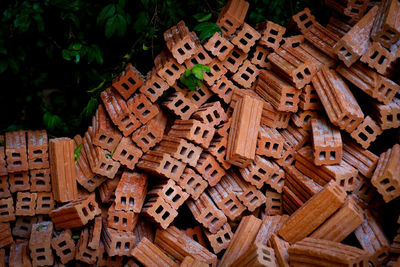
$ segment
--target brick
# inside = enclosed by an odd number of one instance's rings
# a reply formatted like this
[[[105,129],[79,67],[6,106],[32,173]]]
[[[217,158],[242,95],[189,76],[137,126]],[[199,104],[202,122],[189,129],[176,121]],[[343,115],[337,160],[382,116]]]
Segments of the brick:
[[[185,70],[184,66],[179,64],[178,63],[166,50],[162,50],[160,54],[155,57],[154,63],[157,74],[167,82],[169,86],[173,86],[175,84],[176,80],[178,80]]]
[[[208,183],[211,187],[216,185],[225,174],[225,171],[216,160],[212,155],[205,152],[203,152],[200,156],[196,166],[195,165],[195,170],[202,175],[202,176]]]
[[[41,222],[43,223],[32,224],[32,231],[30,236],[29,243],[30,256],[32,260],[32,266],[38,266],[53,265],[54,260],[50,244],[51,244],[52,235],[53,229],[53,224],[50,222]]]
[[[10,224],[8,223],[0,223],[0,228],[1,232],[0,237],[0,248],[2,248],[11,244],[14,243],[14,242],[11,231]]]
[[[35,214],[35,210],[37,197],[37,193],[22,192],[18,192],[17,197],[15,214],[18,216],[34,216]]]
[[[145,124],[159,113],[159,109],[158,105],[154,104],[143,94],[136,94],[127,101],[127,104],[128,108],[142,124]]]
[[[169,86],[167,82],[162,78],[158,76],[156,71],[154,68],[147,74],[146,79],[142,87],[139,89],[141,93],[143,93],[150,101],[154,103],[155,102],[163,95],[163,93],[169,89]]]
[[[168,227],[173,221],[178,214],[176,210],[171,207],[162,197],[158,197],[156,198],[151,198],[146,201],[142,209],[142,212],[143,216],[147,217],[150,221],[156,222],[164,229],[168,228]]]
[[[261,70],[257,80],[255,90],[263,99],[269,102],[273,105],[276,110],[287,112],[297,112],[298,107],[299,97],[301,91],[296,89],[286,82],[281,78],[272,72],[265,70]]]
[[[344,1],[332,0],[327,0],[326,3],[327,6],[346,16],[356,19],[358,19],[362,18],[366,10],[367,10],[368,4],[371,1],[365,0],[360,1],[348,0]]]
[[[85,149],[82,149],[81,149],[79,157],[75,162],[76,168],[76,179],[78,183],[88,191],[92,192],[104,182],[107,178],[103,176],[93,173],[89,163],[87,155]],[[82,148],[83,148],[83,140],[81,136],[77,135],[74,137],[75,145],[75,149],[82,144]],[[49,183],[49,192],[51,188]]]
[[[160,177],[163,177],[173,179],[174,181],[178,181],[183,172],[185,168],[186,164],[174,158],[169,154],[157,151],[149,151],[141,158],[137,165],[137,167],[145,171]]]
[[[178,63],[181,64],[186,60],[196,53],[197,49],[197,43],[199,43],[197,37],[193,32],[189,32],[189,30],[186,26],[184,21],[180,20],[178,24],[171,27],[171,28],[164,32],[164,39],[169,50]]]
[[[245,168],[239,169],[240,172],[244,180],[255,186],[256,188],[260,189],[265,185],[263,184],[268,184],[274,188],[279,191],[282,189],[283,183],[284,173],[276,163],[269,159],[257,155],[254,160],[250,165]]]
[[[259,155],[263,155],[269,157],[278,158],[276,159],[281,158],[282,154],[283,146],[285,140],[281,135],[276,129],[264,126],[261,126],[259,131],[258,134],[258,140],[256,154]]]
[[[11,196],[10,198],[6,198],[0,199],[0,222],[4,222],[13,221],[15,220],[15,214],[13,202],[13,198]]]
[[[204,82],[209,86],[211,86],[218,80],[227,73],[227,69],[223,66],[222,62],[221,62],[215,58],[214,58],[208,66],[210,68],[210,72],[203,72],[204,78]]]
[[[343,161],[344,161],[358,170],[362,174],[368,178],[371,178],[375,169],[376,165],[378,161],[378,156],[371,152],[367,150],[362,148],[357,144],[350,139],[346,138],[343,143]]]
[[[369,211],[365,211],[365,218],[363,222],[355,231],[355,235],[363,250],[364,250],[370,254],[369,260],[375,265],[379,265],[383,264],[388,256],[389,246],[389,242],[382,229],[380,225],[374,219]]]
[[[101,185],[98,190],[99,192],[100,198],[102,203],[106,203],[111,204],[115,199],[115,190],[117,187],[119,183],[122,173],[122,171],[121,171],[119,172],[118,172],[114,178],[115,179],[108,179],[103,183]]]
[[[289,267],[289,256],[287,252],[288,248],[289,248],[289,244],[274,234],[271,238],[270,241],[270,245],[274,250],[276,258],[276,260],[279,266],[285,267]]]
[[[48,143],[47,134],[45,130],[34,131],[30,130],[27,131],[27,135],[28,161],[29,169],[38,169],[49,168],[48,151]]]
[[[233,233],[229,224],[225,223],[215,234],[213,234],[208,231],[205,232],[206,236],[209,241],[214,253],[218,253],[227,248],[232,239],[233,235]]]
[[[207,246],[203,233],[202,227],[199,225],[196,226],[191,228],[188,228],[184,231],[186,235],[187,235],[204,247],[206,247]]]
[[[74,140],[67,138],[59,138],[55,139],[51,139],[49,143],[49,151],[51,162],[50,167],[52,188],[55,200],[61,202],[65,202],[70,201],[76,199],[77,195],[76,174],[75,164],[74,157]]]
[[[32,225],[36,223],[37,223],[37,217],[28,217],[20,216],[16,218],[15,224],[13,228],[12,233],[14,236],[19,237],[25,239],[29,239],[31,233]]]
[[[10,191],[13,193],[20,191],[25,191],[30,190],[29,176],[28,171],[25,171],[23,172],[9,173],[8,178],[10,186]]]
[[[216,233],[227,221],[226,217],[222,211],[218,209],[210,197],[207,192],[203,192],[198,199],[194,200],[190,199],[186,202],[187,205],[191,211],[195,219],[212,233]]]
[[[148,176],[145,174],[132,171],[124,171],[119,182],[117,187],[115,191],[115,210],[134,211],[132,212],[140,213],[142,207],[146,196]]]
[[[223,37],[220,33],[216,32],[212,37],[208,39],[207,43],[205,43],[204,48],[208,51],[214,56],[216,57],[221,61],[223,61],[228,55],[230,53],[234,46],[231,42]]]
[[[273,49],[274,50],[278,49],[283,38],[284,33],[286,32],[286,28],[275,23],[271,21],[266,21],[261,23],[257,24],[256,28],[262,35],[261,39],[259,40],[259,44],[267,48]]]
[[[400,98],[396,97],[394,97],[392,101],[387,105],[382,104],[375,101],[370,103],[371,111],[371,116],[379,125],[382,130],[388,130],[386,129],[396,128],[400,127]]]
[[[185,234],[184,232],[173,226],[166,229],[157,229],[154,244],[158,246],[163,248],[167,253],[178,261],[182,261],[186,256],[190,256],[196,259],[204,262],[212,266],[216,266],[217,261],[217,257],[205,248]]]
[[[168,134],[170,136],[180,138],[184,138],[197,144],[204,148],[208,148],[213,136],[215,132],[215,128],[196,120],[193,119],[189,120],[175,120],[174,124],[172,125],[171,129]]]
[[[220,182],[213,187],[209,187],[206,191],[216,205],[230,220],[234,221],[239,218],[242,213],[246,210],[246,206],[243,205],[237,197],[236,194],[237,189],[236,187],[237,183],[231,175],[225,175],[220,181]]]
[[[399,189],[400,175],[399,165],[400,157],[400,144],[396,144],[380,155],[376,168],[370,181],[382,196],[385,202],[389,202],[399,196],[400,196],[400,187]]]
[[[86,263],[87,264],[95,264],[99,255],[99,250],[88,247],[89,239],[91,238],[91,234],[88,228],[84,227],[80,234],[80,237],[77,243],[76,248],[75,255],[75,259]]]
[[[295,125],[307,131],[310,131],[311,129],[311,120],[312,118],[316,118],[318,117],[318,113],[314,111],[308,110],[302,110],[300,107],[298,111],[299,112],[291,114],[291,118],[294,124]]]
[[[64,231],[52,238],[51,243],[52,248],[54,249],[57,256],[59,257],[62,264],[66,264],[67,263],[75,258],[75,243],[73,239],[72,238],[72,232],[68,229]]]
[[[331,215],[339,209],[345,203],[346,193],[335,183],[330,181],[322,190],[316,194],[295,213],[291,215],[284,225],[280,229],[277,233],[290,243],[295,243],[309,235]]]
[[[9,184],[8,179],[10,179],[6,176],[0,176],[0,198],[6,198],[11,196],[11,194],[9,188]]]
[[[31,185],[30,190],[32,192],[50,192],[51,190],[50,177],[50,170],[48,169],[39,169],[37,170],[30,170],[30,181]]]
[[[4,176],[8,174],[7,167],[6,157],[5,148],[5,140],[4,135],[0,135],[0,176]]]
[[[268,59],[271,64],[272,68],[275,72],[283,77],[295,85],[297,89],[300,89],[310,82],[312,78],[315,74],[317,70],[313,63],[311,59],[302,53],[297,53],[296,49],[289,46],[283,46],[277,50],[269,55],[268,54]]]
[[[102,220],[103,220],[102,216],[99,216],[95,217],[93,225],[89,228],[90,233],[89,238],[88,247],[93,249],[97,249],[98,248],[100,244],[100,240],[102,227]]]
[[[123,265],[123,257],[119,256],[109,256],[105,250],[103,242],[100,242],[100,246],[98,250],[98,259],[96,264],[98,264],[95,266],[104,267],[111,267],[109,266],[116,267],[122,267]],[[135,262],[133,265],[128,265],[132,263],[133,263],[133,259],[132,259],[127,262],[125,266],[135,267],[139,267],[138,266]]]
[[[287,167],[293,165],[294,165],[295,156],[296,152],[292,145],[287,141],[284,144],[282,152],[282,156],[280,159],[276,160],[275,159],[276,163],[282,167]]]
[[[157,151],[164,152],[169,154],[175,158],[193,167],[195,167],[202,151],[202,148],[184,139],[173,137],[168,136],[164,136],[160,144],[156,146],[154,150]]]
[[[15,172],[28,171],[28,159],[27,152],[26,135],[25,131],[17,131],[13,132],[5,132],[5,143],[6,145],[5,152],[7,159],[7,169],[9,173]]]
[[[217,21],[217,24],[220,26],[223,33],[226,38],[229,38],[236,30],[238,28],[243,24],[245,18],[249,7],[249,3],[243,0],[229,0],[223,8],[219,14]]]
[[[243,217],[236,231],[219,264],[219,266],[231,266],[239,258],[251,247],[262,224],[262,221],[252,215]]]
[[[187,99],[191,100],[191,102],[194,106],[199,107],[205,103],[213,94],[204,83],[194,91],[189,90],[181,85],[180,83],[176,83],[173,87],[174,88],[176,92],[181,92]]]
[[[111,207],[108,209],[107,220],[108,227],[121,231],[131,232],[134,230],[139,218],[138,214],[131,211],[116,210],[115,207],[115,203],[113,203]]]
[[[296,266],[305,264],[307,265],[316,262],[324,266],[336,266],[340,265],[347,266],[362,266],[368,264],[369,254],[363,250],[352,246],[346,245],[336,242],[325,240],[310,238],[305,238],[288,248],[289,258],[290,264]]]
[[[384,1],[379,7],[379,18],[375,22],[374,28],[372,30],[371,34],[371,38],[375,41],[381,43],[384,47],[389,48],[400,38],[400,22],[398,16],[400,9],[400,4],[396,1]]]
[[[226,149],[228,141],[228,136],[223,136],[225,137],[216,137],[212,140],[208,149],[207,148],[207,152],[214,156],[216,160],[220,163],[221,167],[225,169],[226,170],[230,168],[231,164],[226,161]]]
[[[372,42],[372,43],[364,54],[360,59],[360,61],[366,64],[370,67],[376,69],[379,74],[386,75],[390,70],[391,64],[394,62],[397,57],[395,54],[395,49],[389,50],[383,47],[380,43],[376,42]]]
[[[229,163],[243,168],[250,164],[254,159],[255,155],[258,131],[260,126],[263,103],[258,99],[245,95],[238,103],[232,115],[232,122],[228,140],[227,153],[226,158]]]
[[[215,102],[213,102],[205,104],[204,104],[192,115],[193,119],[196,119],[204,123],[212,126],[215,127],[228,120],[228,117],[226,113],[221,105],[219,101]]]
[[[110,87],[104,90],[100,95],[103,102],[105,108],[110,118],[113,122],[123,134],[125,136],[129,135],[138,128],[140,127],[141,123],[137,119],[130,111],[127,106],[127,102],[123,100],[115,90]]]
[[[318,166],[325,164],[339,164],[342,159],[342,146],[343,148],[340,132],[339,130],[331,125],[323,117],[311,119],[313,147],[314,164]]]
[[[337,54],[339,59],[343,61],[346,66],[349,67],[359,59],[366,51],[371,43],[370,38],[370,33],[372,29],[374,23],[375,17],[378,12],[378,8],[379,7],[375,6],[364,16],[337,42],[333,48],[334,52]]]
[[[279,132],[286,142],[296,150],[300,149],[308,140],[309,142],[310,135],[309,133],[301,128],[294,126],[291,122],[286,129],[279,130]]]
[[[92,194],[87,197],[72,201],[51,211],[49,215],[56,229],[65,229],[79,227],[86,225],[89,221],[94,219],[98,215],[102,212],[101,211],[95,198],[95,194]]]
[[[161,180],[157,182],[147,194],[148,198],[157,198],[159,197],[163,198],[165,202],[169,204],[172,208],[176,210],[188,199],[189,195],[189,194],[183,191],[173,180],[169,179],[167,180]]]
[[[146,238],[143,238],[131,252],[131,255],[141,263],[146,266],[178,266],[160,247],[154,244]]]
[[[135,245],[136,237],[133,233],[118,231],[114,229],[103,227],[102,232],[102,241],[103,239],[105,249],[108,255],[113,256],[129,256],[131,251]]]
[[[246,59],[248,55],[248,54],[235,47],[226,58],[222,63],[223,65],[229,72],[234,73],[236,72]]]
[[[348,197],[344,205],[326,221],[313,232],[310,236],[312,238],[341,242],[357,228],[363,223],[364,217],[364,212],[351,197]]]
[[[126,100],[133,94],[142,86],[144,82],[142,76],[142,74],[134,67],[133,67],[131,63],[128,63],[124,71],[121,72],[118,76],[113,79],[112,83],[112,87],[119,92],[122,97]]]
[[[310,27],[316,24],[315,17],[313,16],[308,8],[305,8],[305,9],[292,16],[292,18],[288,26],[291,27],[289,26],[295,25],[304,35],[304,32],[308,31]]]
[[[381,134],[382,130],[379,126],[370,116],[366,116],[364,119],[350,135],[354,139],[365,149],[367,149],[370,145],[370,144],[376,140],[377,136]]]
[[[181,263],[180,267],[188,267],[192,266],[199,267],[206,267],[210,265],[206,263],[197,259],[194,259],[194,258],[190,256],[186,256]]]
[[[164,112],[160,112],[158,115],[151,120],[145,125],[140,128],[132,135],[132,139],[136,145],[140,147],[144,153],[145,153],[159,142],[160,142],[164,134],[164,132],[167,122],[167,117]]]
[[[265,194],[266,201],[265,205],[264,214],[268,216],[275,215],[281,215],[283,214],[282,203],[282,194],[276,192],[272,190],[267,190]]]
[[[324,67],[315,75],[312,81],[314,87],[325,109],[332,124],[339,127],[339,128],[348,132],[352,132],[361,122],[364,116],[354,96],[348,87],[335,71]]]
[[[231,38],[231,42],[237,47],[243,51],[243,52],[248,53],[253,46],[254,46],[256,41],[261,38],[261,34],[259,33],[247,23],[243,23],[241,27],[237,29],[235,33]]]
[[[93,140],[93,144],[102,148],[109,151],[113,151],[121,140],[122,136],[121,132],[117,130],[110,119],[107,115],[103,105],[100,104],[97,109],[95,115],[92,120],[92,126],[94,134]]]
[[[236,73],[232,76],[232,80],[233,80],[241,86],[248,89],[252,87],[252,85],[255,81],[259,73],[259,69],[248,60],[245,60]]]
[[[400,87],[399,85],[387,78],[377,73],[376,72],[360,62],[354,64],[349,68],[341,64],[335,70],[340,74],[347,80],[353,84],[358,88],[370,96],[387,105],[392,101]]]
[[[236,86],[225,76],[221,76],[223,77],[214,83],[210,88],[211,91],[218,95],[218,97],[222,100],[227,104],[229,104],[230,103],[233,91]]]
[[[251,265],[272,266],[270,267],[279,266],[276,261],[275,256],[274,249],[270,248],[265,245],[255,243],[246,252],[233,263],[234,266],[242,267]]]
[[[197,174],[194,170],[188,167],[186,168],[185,168],[184,172],[181,176],[177,182],[179,186],[183,189],[189,194],[190,194],[191,198],[195,200],[199,198],[199,197],[204,191],[208,186],[208,185],[207,181],[203,179],[201,175]]]
[[[125,165],[128,169],[132,170],[134,169],[136,164],[142,156],[143,154],[142,150],[135,145],[129,137],[123,137],[118,145],[115,150],[112,156],[113,159],[118,161],[123,165]]]
[[[250,62],[254,65],[256,65],[259,69],[261,68],[266,69],[269,65],[268,56],[270,53],[271,52],[267,49],[259,45],[256,46],[256,47],[253,55]]]
[[[340,37],[342,37],[350,30],[357,20],[337,14],[334,13],[330,18],[326,28],[333,33],[334,33]]]
[[[55,203],[52,192],[39,192],[37,193],[36,208],[35,213],[38,214],[49,214],[51,210],[53,210],[55,207]]]
[[[366,203],[369,203],[374,198],[376,194],[376,190],[374,186],[371,184],[370,179],[368,179],[364,176],[361,174],[359,174],[356,180],[356,184],[354,189],[353,192],[358,198]]]
[[[299,97],[300,101],[299,102],[299,107],[303,110],[318,110],[322,109],[322,105],[320,101],[317,93],[314,88],[311,84],[305,86],[302,90],[302,92]]]
[[[333,165],[323,165],[319,167],[313,164],[312,151],[311,146],[307,146],[297,151],[296,158],[296,168],[322,186],[331,180],[335,180],[339,186],[343,188],[346,191],[351,191],[354,189],[355,181],[357,174],[357,170],[350,165],[343,161],[337,164]]]
[[[117,161],[113,160],[110,153],[106,150],[104,150],[99,147],[93,145],[92,142],[93,136],[93,132],[90,126],[83,139],[83,149],[84,149],[90,166],[93,173],[106,177],[110,179],[114,178],[121,164]],[[53,179],[53,174],[52,177]],[[54,182],[53,185],[54,187]]]
[[[215,137],[227,137],[229,133],[232,120],[230,116],[228,120],[228,121],[224,123],[217,127],[215,134]]]
[[[136,246],[142,239],[146,238],[152,242],[154,241],[154,239],[155,229],[143,219],[142,215],[138,220],[138,222],[134,230],[134,232],[136,236]]]
[[[265,216],[262,220],[262,224],[259,231],[258,232],[256,237],[254,243],[258,243],[262,245],[267,245],[269,240],[273,234],[277,234],[276,233],[280,228],[287,220],[290,217],[287,215],[277,215],[275,216]]]
[[[196,65],[198,64],[207,65],[210,63],[211,63],[212,59],[204,49],[202,45],[200,44],[198,44],[196,53],[189,59],[185,61],[185,65],[187,69],[191,69],[192,68]]]
[[[198,107],[188,98],[181,92],[174,92],[166,98],[162,105],[166,108],[171,111],[177,116],[182,119],[185,120],[189,119],[193,113],[197,110]]]
[[[23,242],[18,242],[11,245],[10,247],[9,264],[10,266],[27,267],[32,266],[31,264],[31,260],[29,256],[28,249],[28,242],[26,241],[21,241]]]

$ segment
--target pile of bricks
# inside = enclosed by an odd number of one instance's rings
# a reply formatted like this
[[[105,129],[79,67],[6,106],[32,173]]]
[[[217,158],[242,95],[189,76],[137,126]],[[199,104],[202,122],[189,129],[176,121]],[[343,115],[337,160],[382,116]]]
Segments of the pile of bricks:
[[[400,94],[398,60],[400,56],[400,3],[396,0],[373,1],[325,0],[334,13],[327,26],[320,25],[307,8],[294,16],[286,28],[269,21],[252,26],[244,22],[250,4],[243,0],[229,0],[216,21],[222,30],[201,43],[182,21],[164,33],[166,48],[155,58],[154,67],[145,77],[131,64],[113,80],[112,85],[101,93],[102,100],[86,132],[73,138],[48,138],[45,131],[9,132],[0,137],[0,238],[0,266],[62,266],[66,265],[129,266],[400,266],[400,226],[395,235],[386,229],[400,220],[390,223],[380,210],[397,203],[400,193],[400,138]],[[191,92],[179,82],[180,75],[197,64],[209,65],[211,72],[205,73],[202,86]],[[383,146],[373,146],[389,136],[398,136],[383,142]],[[397,208],[391,217],[400,216]]]

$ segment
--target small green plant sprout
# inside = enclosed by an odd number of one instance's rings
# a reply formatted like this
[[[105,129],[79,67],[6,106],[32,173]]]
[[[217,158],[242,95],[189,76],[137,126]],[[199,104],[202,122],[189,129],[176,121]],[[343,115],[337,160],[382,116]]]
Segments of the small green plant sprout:
[[[36,231],[41,231],[43,229],[47,228],[47,226],[42,224],[38,226],[37,225]]]
[[[200,64],[196,64],[192,69],[188,69],[184,72],[180,78],[180,82],[190,90],[195,92],[197,88],[201,87],[202,83],[204,79],[203,75],[203,71],[209,73],[211,72],[210,68],[207,66]]]
[[[73,234],[72,239],[76,240],[80,239],[80,236],[78,235],[74,235]]]
[[[111,153],[107,153],[105,156],[110,159],[111,159],[114,153],[114,150],[112,150]]]
[[[81,143],[79,146],[75,148],[74,153],[74,157],[76,163],[78,159],[79,159],[80,155],[83,145]]]

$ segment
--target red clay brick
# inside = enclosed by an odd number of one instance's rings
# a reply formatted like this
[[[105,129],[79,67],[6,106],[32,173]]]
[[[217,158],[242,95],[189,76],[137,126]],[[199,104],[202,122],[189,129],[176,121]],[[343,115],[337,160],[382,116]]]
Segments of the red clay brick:
[[[371,143],[375,141],[378,135],[382,134],[382,129],[377,124],[370,116],[366,116],[364,119],[350,135],[353,138],[365,149],[367,149]]]
[[[383,75],[387,75],[390,71],[391,65],[396,59],[398,57],[395,53],[395,49],[389,50],[383,47],[380,43],[376,42],[372,42],[372,44],[362,56],[359,60],[367,64],[368,66],[377,70],[377,72]],[[397,48],[398,52],[400,48]]]
[[[99,192],[100,198],[102,203],[106,203],[110,204],[114,201],[115,197],[115,190],[117,187],[121,177],[122,173],[122,171],[118,172],[114,178],[115,179],[107,179],[99,188]]]
[[[169,86],[173,86],[175,83],[180,77],[184,72],[185,70],[184,66],[180,64],[165,50],[164,50],[155,58],[154,63],[158,75],[162,78],[167,82]]]
[[[185,65],[187,69],[191,69],[192,68],[196,65],[198,64],[207,65],[210,63],[211,63],[212,59],[204,49],[202,45],[200,44],[198,44],[198,48],[195,54],[189,59],[185,61]]]
[[[300,101],[299,102],[299,107],[303,110],[318,110],[322,109],[322,105],[320,101],[317,93],[314,88],[311,84],[307,84],[302,90],[302,92],[299,97]]]
[[[188,90],[187,88],[183,87],[178,83],[177,83],[172,87],[178,92],[182,92],[185,97],[186,98],[191,100],[191,101],[195,106],[199,107],[205,103],[213,94],[208,88],[207,86],[203,84],[198,88],[194,91]]]
[[[222,61],[226,58],[233,48],[234,46],[231,42],[223,37],[220,33],[216,32],[207,42],[204,46],[204,48],[221,61]]]
[[[269,67],[268,55],[270,54],[270,51],[267,49],[259,45],[257,45],[253,55],[251,59],[251,63],[255,65],[259,68],[265,69],[265,68]]]
[[[8,223],[0,223],[0,246],[1,248],[11,244],[14,243],[14,242],[11,231],[10,224]]]
[[[6,146],[5,153],[7,157],[7,168],[8,172],[19,172],[28,170],[28,158],[27,154],[26,135],[25,131],[17,131],[13,132],[5,132]]]
[[[167,117],[165,113],[161,111],[158,115],[151,120],[145,125],[140,128],[132,135],[132,139],[142,150],[145,153],[151,148],[161,141],[164,134],[164,132],[167,122]]]
[[[235,47],[230,53],[227,57],[222,63],[222,64],[229,72],[234,73],[236,72],[246,59],[248,55],[248,54]]]
[[[384,47],[389,48],[400,39],[400,25],[398,15],[400,11],[400,4],[396,1],[392,0],[390,1],[385,1],[380,5],[380,9],[378,14],[379,18],[375,23],[374,27],[371,33],[371,38],[375,41],[381,43]]]
[[[107,115],[103,105],[100,104],[97,110],[95,115],[92,120],[92,126],[94,134],[93,144],[98,146],[109,151],[113,151],[121,140],[122,136],[121,132],[116,129]]]
[[[396,97],[394,97],[392,101],[387,105],[382,104],[377,102],[371,102],[371,115],[381,128],[383,130],[400,127],[400,98]]]
[[[162,228],[165,229],[170,225],[178,214],[176,210],[171,207],[162,197],[159,197],[155,198],[151,198],[147,200],[143,207],[142,212],[143,216],[147,217],[150,220],[159,223]]]
[[[160,144],[153,150],[167,153],[171,155],[175,158],[183,162],[188,164],[193,167],[195,167],[202,151],[202,148],[185,140],[185,139],[167,136],[164,137]]]
[[[165,201],[167,203],[174,209],[177,210],[186,200],[189,196],[189,194],[183,191],[173,180],[169,179],[162,179],[156,183],[148,193],[147,195],[149,198],[153,198],[162,197]]]
[[[280,215],[282,215],[283,211],[282,206],[282,194],[275,192],[271,190],[267,190],[265,194],[266,200],[265,209],[264,211],[267,216]]]
[[[365,0],[358,1],[352,0],[343,1],[335,0],[326,0],[326,5],[330,8],[331,8],[344,15],[355,19],[359,19],[363,17],[365,12],[367,9],[369,1]]]
[[[204,77],[204,82],[209,86],[211,86],[224,75],[227,73],[227,69],[224,67],[222,63],[215,58],[214,58],[210,64],[208,65],[210,69],[210,72],[205,72],[203,73]]]
[[[124,171],[117,187],[115,191],[115,210],[134,211],[132,212],[140,213],[142,207],[146,196],[147,190],[147,183],[148,177],[146,174],[130,171]]]
[[[4,176],[8,174],[7,167],[6,157],[5,148],[5,142],[4,135],[0,135],[0,176]]]
[[[153,69],[148,73],[145,81],[143,86],[139,89],[141,93],[143,93],[150,101],[154,103],[155,102],[162,96],[165,91],[169,89],[169,86],[167,82],[162,78],[158,76],[155,69]]]
[[[37,193],[36,208],[35,212],[38,216],[38,214],[49,214],[55,207],[55,203],[52,192],[39,192]]]
[[[32,225],[36,223],[37,223],[38,218],[29,216],[28,217],[20,216],[16,218],[15,224],[12,230],[12,234],[17,237],[19,237],[25,239],[29,239],[31,233]]]
[[[223,33],[226,38],[229,38],[236,30],[238,28],[243,24],[245,18],[249,7],[249,3],[243,0],[230,0],[223,8],[220,13],[217,20],[217,24],[220,26]]]
[[[102,267],[120,267],[124,266],[129,267],[136,267],[140,266],[135,263],[134,263],[130,265],[129,266],[130,262],[133,262],[133,259],[129,260],[126,264],[127,265],[123,265],[123,257],[119,256],[109,256],[105,250],[103,242],[101,240],[100,245],[98,251],[98,259],[96,264],[98,264],[95,266]]]
[[[215,102],[213,102],[202,105],[192,116],[193,118],[198,120],[204,123],[212,126],[215,127],[224,122],[228,120],[228,117],[226,113],[222,107],[219,101]]]
[[[17,241],[19,242],[13,244],[10,246],[9,265],[10,266],[26,267],[31,266],[31,261],[28,250],[28,241]]]
[[[145,266],[163,266],[167,267],[172,266],[177,266],[177,264],[167,255],[165,251],[158,246],[154,244],[146,238],[143,238],[136,246],[132,251],[131,254],[135,259]]]
[[[67,263],[75,258],[75,243],[73,239],[72,240],[72,235],[71,231],[68,229],[64,231],[52,238],[51,243],[52,248],[55,250],[57,256],[59,257],[62,264],[66,264]]]
[[[191,195],[192,199],[196,200],[208,186],[208,185],[207,181],[203,179],[201,175],[197,174],[194,170],[188,167],[186,167],[183,174],[181,176],[177,182],[179,186],[185,190],[185,191]]]
[[[144,94],[136,94],[126,102],[129,110],[133,113],[142,124],[145,124],[159,113],[159,109],[157,104],[153,104]]]
[[[132,211],[115,210],[115,204],[114,202],[108,210],[107,219],[108,227],[121,231],[132,232],[135,228],[139,218],[139,214]]]
[[[48,143],[47,134],[45,130],[33,131],[29,130],[27,133],[28,157],[28,161],[29,169],[38,169],[49,168],[48,149]]]
[[[195,168],[197,172],[201,174],[203,178],[207,181],[211,187],[216,185],[225,174],[225,171],[219,164],[212,155],[205,152],[203,152],[200,157]]]
[[[256,80],[259,73],[259,69],[248,60],[245,60],[238,70],[232,77],[232,79],[244,88],[248,89],[252,87],[252,85],[255,81]]]
[[[190,237],[195,241],[197,242],[204,247],[206,247],[207,246],[203,233],[202,227],[199,225],[196,226],[191,228],[188,228],[184,231],[186,235]]]
[[[223,137],[217,137],[213,138],[207,151],[208,152],[215,157],[215,158],[225,170],[229,169],[232,165],[227,161],[226,160],[226,153],[228,141],[228,137],[227,135]]]
[[[52,235],[53,231],[53,224],[50,222],[41,222],[43,223],[33,224],[31,234],[29,241],[30,257],[31,257],[33,266],[43,266],[47,265],[52,266],[54,260],[50,244],[51,244]]]
[[[214,234],[211,233],[207,231],[205,232],[206,236],[209,241],[214,253],[218,253],[227,248],[229,244],[232,239],[233,235],[231,228],[228,223],[226,223]]]
[[[214,127],[208,125],[200,122],[200,121],[192,119],[193,120],[176,120],[172,126],[168,134],[170,136],[180,138],[184,138],[197,144],[202,146],[204,148],[208,148],[211,141],[214,135],[215,131]]]
[[[318,117],[318,113],[314,111],[308,110],[302,110],[300,107],[298,111],[299,112],[291,114],[291,118],[294,124],[295,125],[300,128],[305,129],[303,130],[310,131],[311,129],[311,120],[312,118],[316,118]]]
[[[28,171],[23,171],[25,172],[11,173],[10,173],[8,177],[9,177],[10,191],[13,193],[20,191],[26,191],[30,190],[29,176]]]
[[[142,86],[144,82],[142,76],[142,74],[134,67],[133,67],[131,63],[128,63],[124,71],[121,72],[118,76],[114,78],[112,83],[112,87],[118,91],[122,97],[126,100],[137,90]]]
[[[88,248],[89,239],[91,238],[89,228],[85,227],[80,233],[80,237],[77,243],[76,248],[75,255],[75,259],[86,263],[87,264],[95,264],[98,256],[98,249],[93,249],[89,247]]]
[[[142,150],[135,145],[129,137],[123,137],[113,153],[112,157],[114,160],[118,160],[121,164],[126,166],[128,169],[132,170],[134,169],[136,164],[143,154]]]
[[[198,107],[187,97],[185,97],[184,93],[178,91],[173,93],[167,97],[165,101],[162,103],[164,107],[171,111],[180,118],[183,119],[189,119],[193,113],[197,110]]]
[[[315,18],[311,13],[309,9],[307,8],[305,8],[305,9],[292,16],[291,23],[290,21],[289,26],[295,25],[304,35],[304,32],[308,31],[310,27],[316,23]]]
[[[247,23],[244,23],[235,33],[233,37],[231,38],[231,42],[245,53],[248,53],[253,46],[254,46],[256,41],[261,38],[261,34],[259,33]]]
[[[276,129],[267,127],[265,126],[261,126],[259,131],[258,134],[258,140],[256,154],[259,155],[263,155],[268,157],[272,157],[277,159],[281,158],[282,154],[283,147],[285,140],[281,135]]]
[[[8,179],[10,179],[6,176],[0,176],[0,198],[6,198],[11,196],[11,194],[9,188],[9,184]]]
[[[267,22],[263,22],[256,25],[256,29],[262,34],[262,36],[259,42],[259,44],[268,48],[275,50],[279,47],[281,42],[283,38],[284,33],[286,32],[286,28],[275,23],[271,21],[265,21]]]

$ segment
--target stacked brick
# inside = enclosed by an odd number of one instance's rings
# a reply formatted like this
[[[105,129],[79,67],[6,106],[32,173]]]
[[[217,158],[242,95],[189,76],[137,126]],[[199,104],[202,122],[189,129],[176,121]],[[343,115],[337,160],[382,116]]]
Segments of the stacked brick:
[[[389,139],[400,125],[400,95],[395,63],[400,54],[400,6],[397,0],[376,1],[324,1],[335,12],[327,26],[321,26],[308,8],[296,14],[286,28],[268,20],[253,27],[244,21],[250,4],[244,0],[229,0],[216,20],[222,31],[201,42],[182,20],[164,33],[166,48],[154,59],[154,68],[144,76],[130,63],[99,96],[102,100],[86,132],[73,138],[48,138],[45,131],[11,131],[0,137],[0,265],[31,266],[61,265],[131,266],[358,266],[393,264],[400,253],[398,232],[391,245],[385,227],[390,224],[382,211],[400,195],[400,146]],[[211,71],[203,74],[204,82],[194,91],[188,90],[179,80],[182,74],[197,64],[207,65]]]

